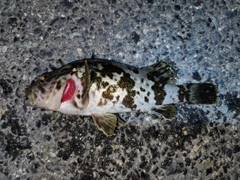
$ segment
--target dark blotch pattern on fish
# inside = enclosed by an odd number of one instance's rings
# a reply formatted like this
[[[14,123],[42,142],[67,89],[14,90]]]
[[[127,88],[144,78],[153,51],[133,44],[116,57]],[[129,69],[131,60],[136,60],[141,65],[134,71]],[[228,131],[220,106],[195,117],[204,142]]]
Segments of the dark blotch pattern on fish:
[[[150,67],[153,69],[153,70],[147,73],[147,79],[155,83],[151,86],[151,88],[153,91],[155,96],[154,98],[156,102],[156,105],[161,105],[166,95],[166,92],[164,91],[164,87],[168,82],[170,80],[174,78],[175,76],[175,74],[168,64],[165,63],[160,61]]]
[[[184,97],[186,97],[185,88],[182,86],[178,86],[179,88],[178,94],[179,92],[178,97],[180,102],[184,102]]]
[[[46,91],[43,86],[39,85],[38,87],[42,94],[45,94]]]
[[[145,102],[149,102],[149,98],[145,96],[144,98]]]
[[[107,90],[102,93],[102,97],[109,100],[112,100],[114,97],[112,93],[116,92],[117,88],[116,86],[112,86],[112,85],[108,87]]]
[[[143,88],[141,87],[140,87],[140,90],[143,92],[147,91]]]
[[[152,81],[154,82],[154,83],[151,88],[153,90],[155,97],[154,96],[156,103],[156,105],[161,105],[163,101],[166,94],[166,93],[163,89],[163,85],[167,84],[166,83],[166,80],[162,79],[161,81],[160,78],[157,82],[156,79],[158,77],[155,77],[155,73],[150,72],[147,74],[147,78]]]
[[[102,106],[107,104],[107,100],[106,99],[104,100],[101,98],[98,104],[98,106]]]
[[[122,76],[118,83],[118,86],[123,89],[126,89],[127,93],[127,94],[124,98],[122,102],[123,105],[127,107],[132,109],[136,109],[136,104],[134,104],[134,96],[136,95],[136,91],[134,90],[133,89],[135,85],[135,81],[131,78],[129,73],[124,72],[123,77]]]
[[[56,89],[59,90],[61,89],[62,85],[61,80],[58,80],[56,85]]]
[[[122,104],[128,108],[131,108],[133,110],[137,108],[137,106],[138,105],[134,104],[134,96],[136,95],[136,91],[134,90],[130,91],[132,92],[128,92],[128,93],[124,98],[122,102]]]
[[[156,102],[156,105],[161,105],[166,95],[166,92],[161,88],[160,87],[158,83],[154,83],[154,86],[153,84],[152,89],[154,92],[155,97],[154,98]]]
[[[125,72],[123,78],[122,76],[118,83],[119,87],[123,89],[127,89],[125,90],[129,91],[134,88],[135,84],[134,80],[129,76],[131,75]]]
[[[91,71],[91,78],[92,82],[96,84],[98,90],[102,89],[106,89],[106,90],[102,92],[102,100],[101,98],[98,104],[100,106],[107,104],[107,101],[110,100],[110,101],[114,99],[114,97],[113,93],[117,91],[117,88],[121,88],[127,92],[127,95],[124,97],[122,102],[124,106],[128,107],[133,109],[135,107],[136,109],[136,104],[134,107],[134,97],[136,93],[133,89],[135,85],[135,81],[131,78],[130,74],[120,67],[113,65],[115,64],[111,64],[107,63],[101,63],[101,69],[97,63],[93,64],[89,64],[90,68],[94,70]],[[107,77],[111,79],[111,80],[116,81],[116,85],[111,85],[107,82],[103,81],[104,77],[105,79]],[[138,69],[133,67],[128,66],[127,68],[135,73],[139,73]],[[117,83],[117,79],[114,79],[114,76],[117,74],[121,77],[119,81]],[[113,103],[115,103],[119,101],[120,97],[119,95]]]
[[[113,79],[114,75],[114,73],[116,73],[120,75],[120,74],[124,72],[124,70],[118,67],[108,63],[103,63],[103,69],[99,70],[98,68],[94,69],[96,70],[96,72],[100,73],[101,76],[104,77],[108,76],[110,79]]]
[[[92,83],[96,83],[97,89],[98,90],[100,90],[101,88],[105,88],[110,84],[107,82],[102,80],[102,77],[98,76],[96,72],[95,71],[91,71],[91,81]]]
[[[119,95],[117,96],[116,97],[116,101],[113,101],[113,103],[117,103],[119,101],[120,97]]]

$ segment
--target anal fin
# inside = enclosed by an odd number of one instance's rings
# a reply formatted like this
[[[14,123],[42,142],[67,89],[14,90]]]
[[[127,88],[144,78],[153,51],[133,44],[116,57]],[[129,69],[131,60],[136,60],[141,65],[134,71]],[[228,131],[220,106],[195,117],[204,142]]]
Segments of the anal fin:
[[[109,136],[113,134],[115,129],[116,129],[117,124],[124,124],[125,122],[120,118],[114,114],[109,113],[105,113],[103,114],[92,114],[92,118],[94,119],[96,126],[97,124],[98,129],[102,131],[105,134]]]
[[[164,119],[168,120],[172,120],[176,115],[176,111],[174,106],[172,105],[165,105],[159,108],[152,108],[152,114],[154,114],[158,116],[159,115],[161,115]]]

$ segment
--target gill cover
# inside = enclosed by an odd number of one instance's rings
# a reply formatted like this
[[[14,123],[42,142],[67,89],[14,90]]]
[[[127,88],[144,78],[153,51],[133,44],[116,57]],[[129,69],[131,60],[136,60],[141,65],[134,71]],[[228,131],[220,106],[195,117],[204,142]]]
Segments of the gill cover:
[[[75,83],[73,79],[69,79],[67,82],[67,83],[63,92],[61,102],[64,102],[72,99],[73,96],[76,89]]]
[[[90,71],[88,67],[87,60],[86,62],[85,60],[83,69],[73,68],[70,74],[72,74],[70,78],[68,79],[63,92],[61,102],[61,106],[59,110],[61,112],[70,114],[73,113],[77,110],[81,110],[86,109],[89,103],[89,91],[92,84],[91,82]]]

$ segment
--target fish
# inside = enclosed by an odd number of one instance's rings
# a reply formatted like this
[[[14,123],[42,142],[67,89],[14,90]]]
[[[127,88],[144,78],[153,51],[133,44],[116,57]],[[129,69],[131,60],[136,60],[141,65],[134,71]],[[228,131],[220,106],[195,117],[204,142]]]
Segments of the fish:
[[[72,115],[91,116],[95,123],[98,129],[108,136],[113,134],[117,126],[121,124],[125,124],[127,121],[120,117],[118,113],[137,112],[144,112],[168,120],[174,119],[176,112],[174,105],[180,103],[192,105],[204,105],[217,103],[217,87],[212,83],[207,82],[199,83],[190,83],[179,85],[176,84],[177,73],[171,65],[165,61],[161,60],[149,66],[139,68],[129,65],[110,60],[96,59],[84,59],[72,62],[50,72],[42,74],[25,89],[26,98],[24,102],[25,106],[37,107]]]

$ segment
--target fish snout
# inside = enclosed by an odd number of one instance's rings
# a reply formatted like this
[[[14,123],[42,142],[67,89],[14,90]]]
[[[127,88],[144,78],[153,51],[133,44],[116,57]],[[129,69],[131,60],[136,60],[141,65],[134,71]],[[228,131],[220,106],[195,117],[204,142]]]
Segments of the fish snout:
[[[37,95],[35,92],[33,92],[32,88],[26,88],[25,91],[26,99],[24,100],[24,104],[28,106],[33,106],[34,105],[36,101],[38,96]]]

